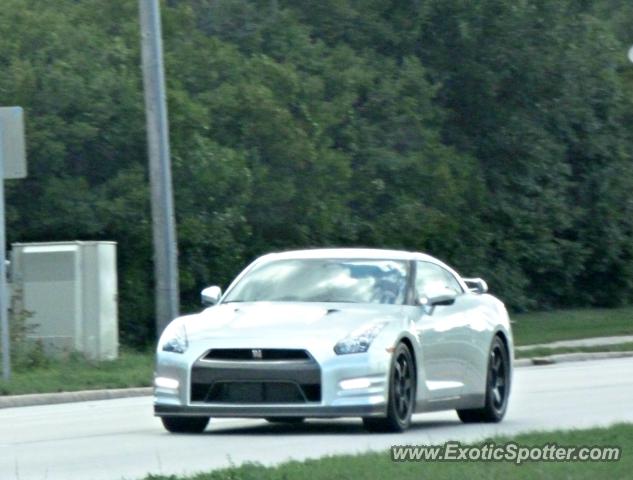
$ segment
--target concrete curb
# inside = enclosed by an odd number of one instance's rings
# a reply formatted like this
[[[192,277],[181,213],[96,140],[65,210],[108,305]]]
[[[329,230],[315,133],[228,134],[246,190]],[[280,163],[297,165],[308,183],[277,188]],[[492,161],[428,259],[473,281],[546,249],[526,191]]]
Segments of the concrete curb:
[[[141,387],[139,388],[92,390],[70,392],[35,394],[8,396],[0,396],[0,409],[31,406],[68,403],[148,396],[154,391],[151,387]],[[514,360],[514,367],[540,366],[560,363],[606,359],[633,357],[633,352],[592,352],[584,353],[578,353],[556,354],[551,356],[519,359]]]
[[[34,394],[7,396],[0,396],[0,409],[7,408],[32,406],[101,400],[146,396],[152,394],[152,387],[140,387],[138,388],[116,389],[94,390],[89,390],[70,392]]]

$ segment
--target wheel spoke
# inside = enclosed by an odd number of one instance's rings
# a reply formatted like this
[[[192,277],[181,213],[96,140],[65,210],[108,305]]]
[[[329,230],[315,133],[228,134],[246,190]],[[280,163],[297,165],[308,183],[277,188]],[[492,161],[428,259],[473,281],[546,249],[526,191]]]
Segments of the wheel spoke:
[[[404,397],[400,397],[398,401],[398,414],[401,419],[403,418],[403,417],[406,413],[406,402]]]
[[[493,390],[493,394],[495,406],[500,406],[501,404],[502,398],[500,393],[498,389],[496,388],[494,389]]]
[[[501,362],[502,360],[501,356],[498,351],[495,351],[493,355],[493,369],[497,372],[498,372],[501,366]]]
[[[402,376],[402,367],[400,363],[401,362],[396,362],[395,367],[395,381],[398,382]]]

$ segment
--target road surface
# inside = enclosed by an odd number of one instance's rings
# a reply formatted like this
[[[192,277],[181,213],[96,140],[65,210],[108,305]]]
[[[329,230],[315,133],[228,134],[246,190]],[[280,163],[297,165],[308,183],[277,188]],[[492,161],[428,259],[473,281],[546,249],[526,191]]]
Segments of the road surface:
[[[447,440],[469,441],[497,434],[514,434],[525,431],[578,428],[633,421],[631,402],[633,398],[633,358],[626,358],[522,368],[516,370],[509,410],[504,423],[491,425],[462,425],[454,412],[415,415],[412,429],[404,434],[368,434],[363,431],[359,420],[353,419],[309,421],[305,424],[296,426],[271,425],[262,420],[225,419],[213,421],[204,435],[174,435],[166,433],[158,420],[152,417],[151,398],[147,397],[8,409],[0,410],[0,480],[101,480],[138,479],[149,473],[164,474],[191,473],[251,461],[269,464],[286,460],[371,450],[383,450],[394,444],[418,444],[441,443]]]

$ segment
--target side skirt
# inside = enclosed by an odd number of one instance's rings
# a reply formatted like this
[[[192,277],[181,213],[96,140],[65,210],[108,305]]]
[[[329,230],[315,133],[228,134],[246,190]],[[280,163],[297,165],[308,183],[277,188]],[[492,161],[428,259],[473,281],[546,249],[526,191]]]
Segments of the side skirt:
[[[436,411],[460,409],[469,409],[482,408],[485,404],[485,394],[470,394],[456,397],[451,397],[429,401],[422,401],[418,400],[416,403],[415,413],[431,412]]]

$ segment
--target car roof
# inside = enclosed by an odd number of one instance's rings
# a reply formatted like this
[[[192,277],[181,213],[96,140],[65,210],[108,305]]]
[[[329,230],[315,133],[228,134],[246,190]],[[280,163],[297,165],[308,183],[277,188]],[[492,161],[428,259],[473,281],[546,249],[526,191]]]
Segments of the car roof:
[[[327,248],[325,249],[316,249],[298,250],[273,253],[261,257],[261,260],[284,259],[317,259],[324,258],[365,259],[402,260],[424,260],[442,263],[439,260],[429,255],[417,252],[413,252],[397,250],[361,248]]]

